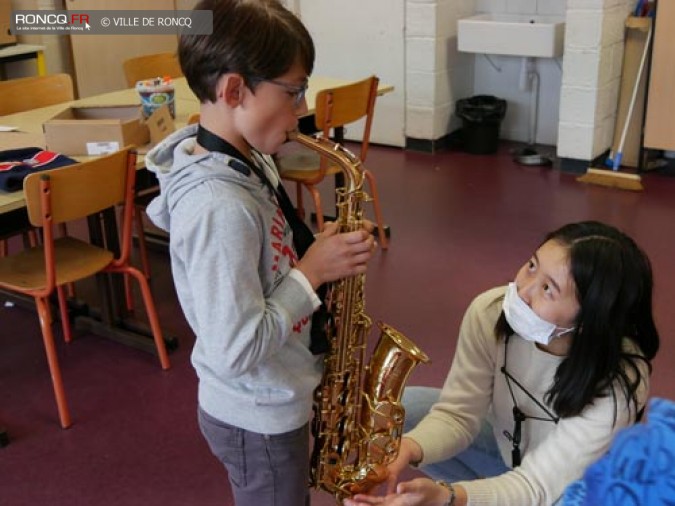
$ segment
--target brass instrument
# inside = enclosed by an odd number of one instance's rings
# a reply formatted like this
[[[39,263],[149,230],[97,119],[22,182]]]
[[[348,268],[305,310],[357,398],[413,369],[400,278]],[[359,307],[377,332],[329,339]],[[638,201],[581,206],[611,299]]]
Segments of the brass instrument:
[[[419,362],[429,362],[428,356],[405,336],[387,324],[377,323],[382,333],[369,361],[366,365],[367,338],[372,324],[371,318],[366,314],[364,297],[365,275],[357,275],[330,284],[326,303],[330,317],[326,331],[330,347],[325,356],[323,378],[315,393],[312,427],[314,446],[311,461],[310,486],[332,493],[340,505],[345,497],[369,490],[387,478],[386,466],[397,457],[403,428],[404,412],[400,400],[403,388],[411,371]],[[345,179],[345,186],[336,190],[339,232],[351,231],[361,229],[363,217],[362,203],[370,199],[363,189],[364,173],[359,159],[341,146],[323,138],[314,138],[293,132],[288,137],[324,156],[340,167]]]

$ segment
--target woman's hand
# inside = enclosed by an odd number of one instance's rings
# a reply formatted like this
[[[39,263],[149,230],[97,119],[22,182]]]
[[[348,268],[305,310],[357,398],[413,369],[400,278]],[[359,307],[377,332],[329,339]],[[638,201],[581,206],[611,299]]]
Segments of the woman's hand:
[[[364,228],[352,232],[338,233],[338,224],[332,223],[326,223],[322,232],[316,236],[316,239],[296,266],[305,276],[315,290],[323,283],[364,273],[366,269],[366,263],[371,258],[376,246],[375,240],[364,222]]]
[[[388,472],[387,483],[387,493],[390,494],[394,492],[401,472],[412,462],[416,462],[422,460],[422,450],[417,442],[404,436],[401,440],[399,450],[397,457],[387,468]]]
[[[381,497],[359,494],[350,499],[346,499],[342,502],[344,506],[365,506],[372,505],[395,506],[444,506],[449,499],[449,492],[446,488],[439,485],[434,481],[428,478],[417,478],[411,481],[399,483],[395,493]]]

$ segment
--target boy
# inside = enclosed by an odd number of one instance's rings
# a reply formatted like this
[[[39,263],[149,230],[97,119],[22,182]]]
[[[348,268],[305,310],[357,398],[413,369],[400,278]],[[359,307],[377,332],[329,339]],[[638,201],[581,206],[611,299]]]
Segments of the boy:
[[[182,35],[179,44],[179,57],[186,80],[200,101],[200,124],[189,126],[173,134],[148,154],[146,164],[159,177],[161,193],[147,209],[152,221],[169,232],[173,276],[180,303],[197,338],[191,359],[199,378],[199,424],[212,451],[226,467],[237,506],[294,506],[308,503],[308,422],[311,416],[312,394],[321,377],[321,355],[310,352],[311,317],[321,303],[315,291],[321,284],[363,272],[376,244],[366,229],[338,234],[336,224],[329,224],[310,246],[312,238],[300,245],[297,236],[304,232],[288,210],[282,211],[278,175],[271,158],[307,110],[304,95],[314,59],[314,46],[305,26],[276,0],[204,0],[194,8],[214,11],[212,35]]]

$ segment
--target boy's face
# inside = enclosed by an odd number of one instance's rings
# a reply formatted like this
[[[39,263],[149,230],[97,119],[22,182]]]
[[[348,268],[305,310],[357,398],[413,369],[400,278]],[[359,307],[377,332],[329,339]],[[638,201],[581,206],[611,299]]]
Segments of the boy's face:
[[[297,129],[298,118],[307,112],[307,105],[304,96],[307,80],[307,76],[300,63],[295,63],[288,72],[270,81],[261,81],[255,87],[255,93],[246,87],[243,99],[237,115],[239,130],[245,141],[252,147],[264,154],[275,154],[287,138],[287,132]]]

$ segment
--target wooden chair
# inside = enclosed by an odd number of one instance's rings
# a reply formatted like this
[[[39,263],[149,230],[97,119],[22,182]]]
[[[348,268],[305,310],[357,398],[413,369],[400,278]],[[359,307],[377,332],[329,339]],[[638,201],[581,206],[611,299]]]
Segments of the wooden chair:
[[[315,125],[327,139],[333,129],[342,127],[365,117],[364,131],[359,150],[356,154],[363,163],[367,155],[379,80],[375,75],[364,80],[335,88],[321,90],[316,97]],[[340,168],[330,164],[328,160],[309,150],[298,150],[285,156],[278,156],[276,160],[281,178],[296,183],[296,206],[299,214],[303,219],[305,214],[302,191],[303,186],[310,192],[314,202],[318,227],[322,230],[324,222],[320,196],[317,186],[328,176],[341,172]],[[384,250],[388,248],[388,240],[385,231],[374,175],[366,169],[363,173],[369,184],[370,197],[372,197],[378,230],[380,245]]]
[[[29,220],[33,226],[43,228],[43,244],[0,259],[0,288],[10,291],[34,297],[37,309],[61,425],[64,429],[71,425],[71,418],[67,403],[53,337],[51,312],[49,304],[50,295],[56,290],[58,296],[60,313],[65,341],[71,342],[71,331],[63,286],[98,273],[120,273],[133,276],[139,282],[161,367],[168,370],[170,365],[150,288],[143,274],[129,263],[131,244],[132,214],[136,171],[136,153],[126,148],[113,154],[86,162],[29,175],[23,182]],[[118,258],[109,250],[72,237],[54,238],[53,226],[60,223],[80,219],[97,213],[120,203],[124,205],[121,238],[121,251]]]
[[[134,87],[137,81],[158,77],[162,77],[166,76],[174,78],[183,76],[178,59],[175,53],[167,52],[140,56],[128,59],[123,62],[123,68],[128,87]]]
[[[74,100],[74,90],[71,76],[67,74],[54,74],[52,75],[12,79],[0,82],[0,116],[53,105]]]
[[[75,99],[72,77],[67,74],[53,74],[53,75],[12,79],[0,82],[0,116],[11,114],[71,101]],[[37,239],[34,231],[30,230],[24,233],[24,241],[32,246],[37,245]],[[8,252],[8,247],[6,239],[0,239],[0,257],[6,256]]]

